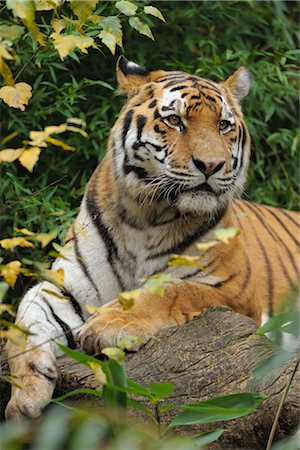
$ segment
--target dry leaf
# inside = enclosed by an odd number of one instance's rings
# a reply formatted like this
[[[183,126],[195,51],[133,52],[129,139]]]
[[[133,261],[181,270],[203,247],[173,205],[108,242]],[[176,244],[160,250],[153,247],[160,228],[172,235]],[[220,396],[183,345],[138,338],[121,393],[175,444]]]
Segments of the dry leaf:
[[[169,256],[170,260],[168,264],[168,266],[182,265],[187,266],[194,266],[204,270],[203,266],[202,266],[198,264],[199,258],[199,256],[195,256],[183,255],[174,254]]]
[[[54,230],[48,233],[40,233],[35,235],[34,238],[36,240],[41,243],[43,248],[47,246],[51,241],[57,237],[58,231],[59,230]]]
[[[109,357],[111,359],[115,360],[118,364],[122,364],[123,361],[125,356],[125,352],[122,349],[114,347],[107,347],[109,348],[104,348],[102,351],[102,353]]]
[[[133,306],[135,301],[139,296],[141,292],[140,288],[136,290],[128,291],[121,292],[118,296],[117,298],[118,300],[122,305],[124,310],[128,310],[129,309]]]
[[[229,239],[233,238],[239,235],[240,233],[240,229],[236,227],[227,227],[225,228],[220,228],[215,231],[215,237],[220,241],[226,244],[229,244]]]
[[[44,274],[45,279],[49,280],[51,282],[56,285],[61,286],[63,285],[64,281],[64,269],[60,268],[61,269],[55,270],[45,269]]]
[[[32,96],[31,91],[32,90],[31,86],[24,82],[20,82],[15,84],[14,86],[5,86],[0,89],[0,98],[2,98],[4,102],[10,106],[24,111],[25,109],[24,105],[27,105],[29,100]]]
[[[41,150],[39,147],[29,147],[31,148],[25,150],[19,158],[20,163],[29,171],[32,172],[34,167],[37,162],[38,161]]]
[[[1,267],[1,275],[10,286],[10,287],[14,288],[17,278],[19,274],[22,271],[21,266],[21,262],[17,260],[15,260],[2,266]]]
[[[100,365],[101,364],[99,364],[95,362],[88,362],[88,365],[92,370],[97,381],[102,385],[106,383],[107,381],[106,375],[105,374]]]
[[[201,250],[206,251],[215,246],[220,244],[220,242],[216,240],[211,241],[202,243],[197,243],[196,245],[199,250]]]
[[[24,149],[23,148],[17,149],[13,149],[10,148],[0,151],[0,163],[11,162],[12,162],[19,158],[19,157],[24,151]]]
[[[7,238],[0,240],[0,246],[5,249],[8,250],[14,250],[14,248],[18,246],[21,247],[27,247],[34,248],[34,244],[31,242],[22,237],[14,237],[12,238]]]

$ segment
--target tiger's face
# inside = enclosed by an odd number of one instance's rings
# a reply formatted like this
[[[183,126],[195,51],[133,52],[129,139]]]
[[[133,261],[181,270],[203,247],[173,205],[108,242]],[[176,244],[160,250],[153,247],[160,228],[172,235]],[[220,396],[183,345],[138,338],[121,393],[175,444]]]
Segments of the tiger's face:
[[[234,198],[242,193],[246,178],[249,163],[250,147],[250,138],[238,103],[248,92],[250,85],[250,76],[247,68],[241,68],[227,80],[220,84],[178,71],[167,72],[161,71],[149,72],[121,57],[117,66],[120,89],[126,91],[129,97],[112,131],[112,142],[117,182],[134,198],[145,205],[151,205],[156,202],[166,202],[182,214],[210,215],[227,206]]]

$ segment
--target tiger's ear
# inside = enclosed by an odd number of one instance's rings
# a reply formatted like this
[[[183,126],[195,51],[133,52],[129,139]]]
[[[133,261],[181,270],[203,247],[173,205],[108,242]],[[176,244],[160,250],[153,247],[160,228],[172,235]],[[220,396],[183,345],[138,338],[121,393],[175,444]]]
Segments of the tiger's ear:
[[[248,68],[243,66],[236,71],[225,81],[222,84],[230,90],[238,102],[242,101],[244,97],[246,97],[250,89],[251,85],[251,74]]]
[[[118,89],[120,93],[133,94],[140,86],[149,82],[150,80],[150,72],[144,68],[133,62],[129,61],[122,55],[117,60],[116,68],[118,83],[119,84]]]

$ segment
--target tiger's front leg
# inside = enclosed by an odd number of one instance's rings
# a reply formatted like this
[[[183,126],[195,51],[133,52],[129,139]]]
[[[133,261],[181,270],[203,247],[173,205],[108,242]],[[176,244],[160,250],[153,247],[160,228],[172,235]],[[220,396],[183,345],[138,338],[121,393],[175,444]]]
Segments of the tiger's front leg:
[[[200,316],[205,308],[212,306],[226,306],[226,301],[224,295],[211,286],[201,285],[194,282],[178,280],[167,286],[163,296],[155,295],[148,291],[142,291],[139,297],[132,308],[128,310],[124,310],[118,299],[113,301],[100,308],[98,312],[89,318],[83,327],[79,335],[80,343],[83,350],[90,354],[96,354],[106,347],[117,344],[119,340],[126,336],[138,336],[144,343],[158,331],[170,327],[186,323],[196,317]],[[137,350],[142,344],[135,344],[132,350]]]

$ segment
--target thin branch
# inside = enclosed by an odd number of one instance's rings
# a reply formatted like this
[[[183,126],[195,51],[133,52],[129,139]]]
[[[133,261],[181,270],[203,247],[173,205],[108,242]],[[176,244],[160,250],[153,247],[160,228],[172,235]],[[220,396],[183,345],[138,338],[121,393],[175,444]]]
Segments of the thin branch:
[[[285,401],[292,382],[298,368],[300,359],[298,358],[295,366],[285,388],[282,396],[280,400],[276,414],[270,433],[268,441],[266,448],[266,450],[271,450],[271,448],[278,423],[281,412]]]

